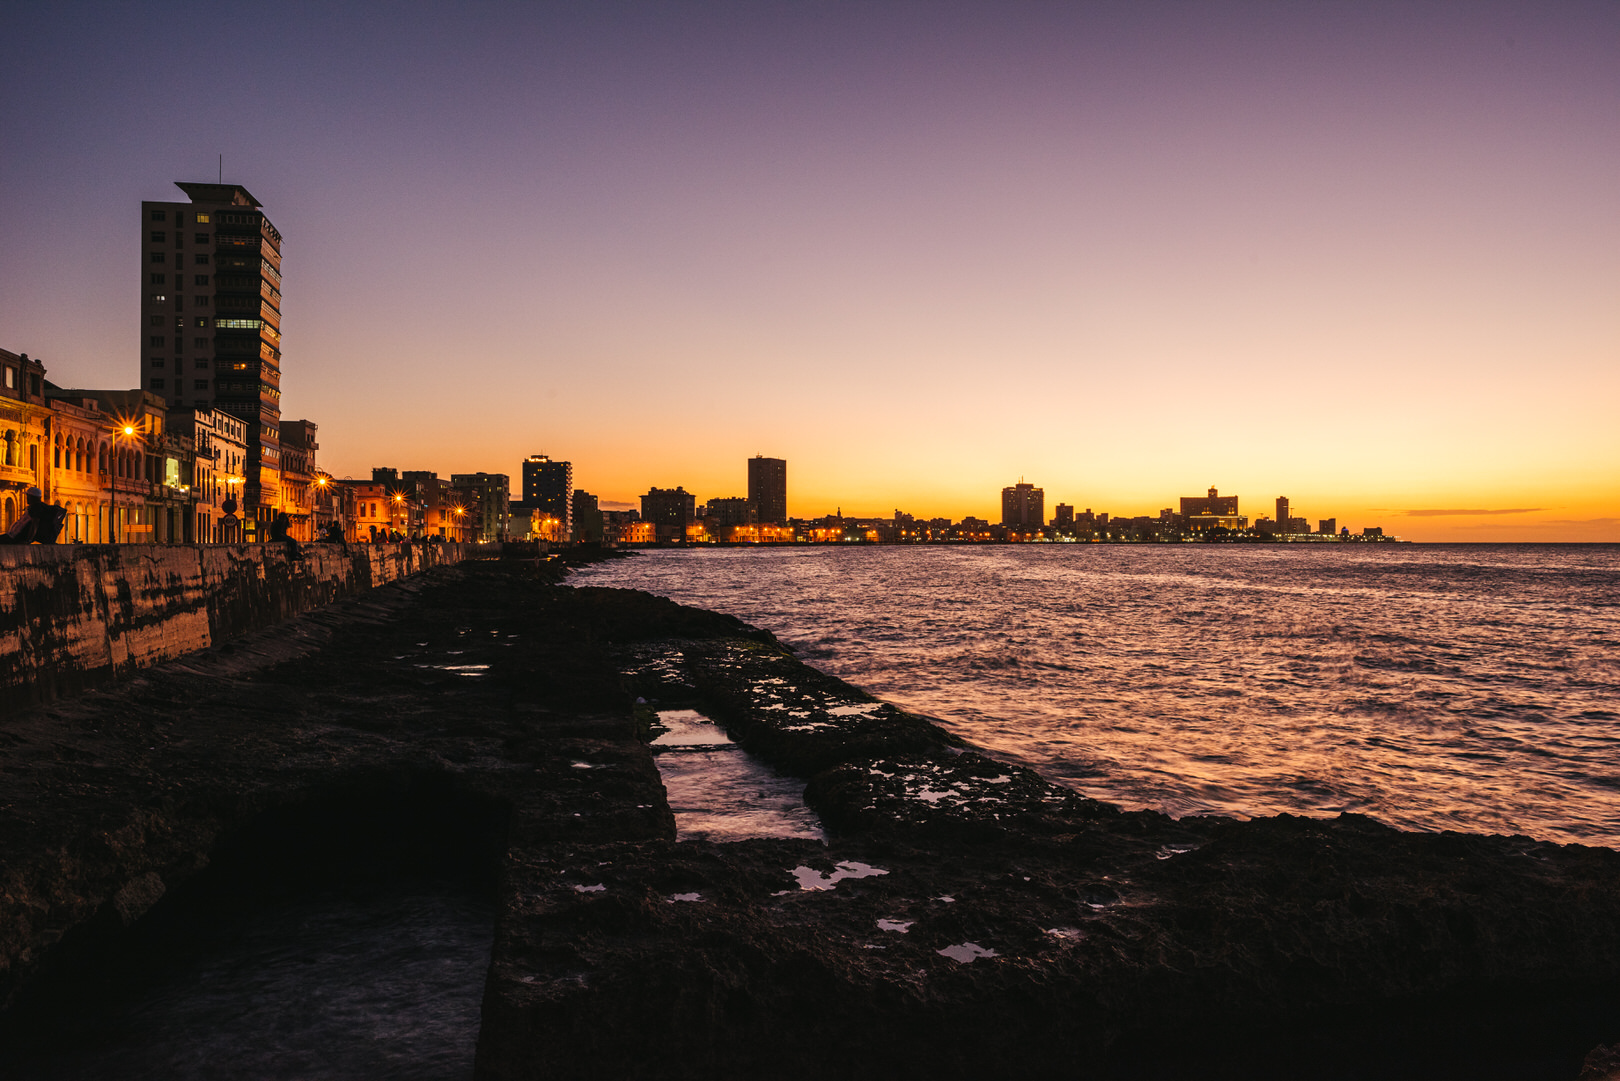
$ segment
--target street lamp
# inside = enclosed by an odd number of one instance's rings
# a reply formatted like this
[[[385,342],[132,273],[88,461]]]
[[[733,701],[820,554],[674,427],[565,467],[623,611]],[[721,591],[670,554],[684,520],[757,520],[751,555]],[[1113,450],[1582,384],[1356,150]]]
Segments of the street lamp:
[[[118,449],[121,440],[128,439],[133,440],[139,432],[139,426],[133,422],[124,420],[112,429],[114,452],[113,468],[110,473],[111,494],[110,501],[110,510],[113,521],[113,543],[119,543],[119,527],[116,511],[116,496],[118,476]]]

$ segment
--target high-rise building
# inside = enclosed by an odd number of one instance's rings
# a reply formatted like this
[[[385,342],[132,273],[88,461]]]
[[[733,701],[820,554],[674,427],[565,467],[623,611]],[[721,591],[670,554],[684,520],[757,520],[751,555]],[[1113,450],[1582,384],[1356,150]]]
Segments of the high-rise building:
[[[1044,509],[1044,489],[1022,482],[1002,490],[1002,518],[1001,523],[1004,527],[1028,529],[1039,529],[1045,524]]]
[[[175,182],[191,202],[143,201],[141,208],[141,388],[162,396],[170,407],[217,408],[246,422],[248,451],[241,488],[243,524],[267,522],[280,507],[281,235],[260,209],[260,203],[240,185]]]
[[[1290,516],[1290,502],[1287,496],[1278,496],[1275,501],[1275,522],[1279,531],[1286,532]]]
[[[747,476],[748,500],[756,510],[758,523],[780,525],[788,522],[786,460],[756,456],[748,460]]]
[[[1056,529],[1064,531],[1072,530],[1074,523],[1074,506],[1061,503],[1055,507],[1055,514],[1052,524]]]
[[[572,509],[573,480],[571,462],[555,461],[542,454],[533,454],[522,463],[522,503],[527,509],[540,511],[543,517],[555,519],[561,525],[557,531],[564,538],[571,536],[573,520]]]

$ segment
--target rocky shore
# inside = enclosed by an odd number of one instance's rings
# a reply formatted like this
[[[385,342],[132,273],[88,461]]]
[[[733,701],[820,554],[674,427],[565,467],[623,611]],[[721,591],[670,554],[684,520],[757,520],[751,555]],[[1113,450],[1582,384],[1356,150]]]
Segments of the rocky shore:
[[[610,1077],[1542,1078],[1574,1081],[1589,1050],[1620,1038],[1620,853],[1506,837],[1398,833],[1365,818],[1183,819],[1119,810],[982,756],[938,727],[799,663],[766,632],[638,592],[561,586],[559,561],[486,561],[435,570],[151,671],[128,684],[39,707],[0,723],[0,1066],[37,1059],[63,1031],[79,972],[164,907],[248,891],[260,896],[315,881],[429,872],[456,875],[490,893],[498,912],[475,1069],[483,1079]],[[681,841],[648,741],[662,709],[698,709],[776,770],[803,778],[830,840]],[[1607,1076],[1597,1053],[1583,1077]]]

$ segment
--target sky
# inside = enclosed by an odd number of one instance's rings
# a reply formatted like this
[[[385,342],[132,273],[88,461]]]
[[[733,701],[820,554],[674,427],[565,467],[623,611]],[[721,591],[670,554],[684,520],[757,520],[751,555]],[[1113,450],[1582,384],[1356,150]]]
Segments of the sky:
[[[337,476],[369,477],[371,467],[513,474],[532,452],[574,462],[575,483],[612,505],[676,484],[704,499],[745,494],[748,456],[787,458],[791,515],[999,516],[999,490],[1024,478],[1057,502],[1122,515],[1150,514],[1215,485],[1255,518],[1286,494],[1296,513],[1431,541],[1620,541],[1620,3],[774,3],[0,4],[9,68],[0,93],[0,347],[42,358],[59,386],[131,387],[139,380],[142,200],[183,199],[172,182],[218,178],[247,187],[283,235],[283,415],[320,425],[319,465]]]

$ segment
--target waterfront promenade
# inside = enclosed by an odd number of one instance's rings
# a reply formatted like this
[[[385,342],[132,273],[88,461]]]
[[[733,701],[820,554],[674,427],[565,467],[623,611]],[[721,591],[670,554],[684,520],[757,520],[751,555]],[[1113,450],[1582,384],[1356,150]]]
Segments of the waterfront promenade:
[[[1398,833],[1364,819],[1173,820],[1150,812],[1124,813],[977,754],[936,727],[799,663],[768,636],[735,620],[634,592],[560,587],[557,562],[489,560],[431,569],[141,671],[135,679],[12,712],[0,728],[0,1046],[14,1077],[48,1076],[55,1046],[97,1034],[75,1027],[75,982],[143,918],[190,895],[243,896],[359,875],[454,874],[491,897],[497,914],[474,1069],[479,1078],[602,1077],[1573,1077],[1585,1053],[1612,1033],[1620,937],[1620,853],[1508,838]],[[698,709],[779,770],[801,776],[831,840],[676,841],[676,823],[647,741],[656,710]]]

